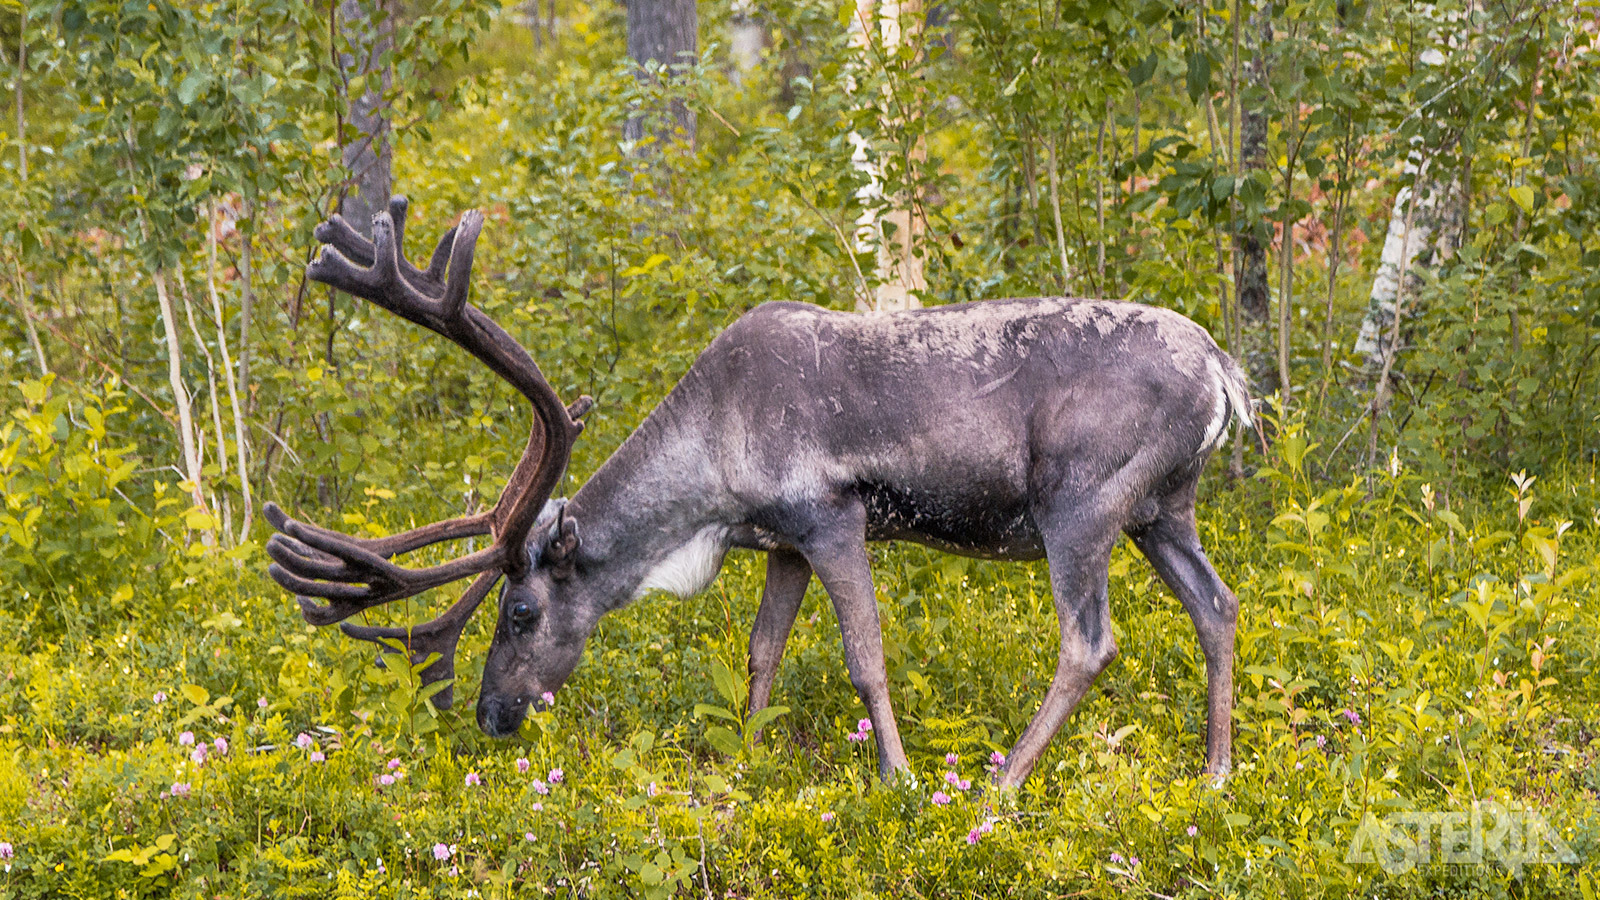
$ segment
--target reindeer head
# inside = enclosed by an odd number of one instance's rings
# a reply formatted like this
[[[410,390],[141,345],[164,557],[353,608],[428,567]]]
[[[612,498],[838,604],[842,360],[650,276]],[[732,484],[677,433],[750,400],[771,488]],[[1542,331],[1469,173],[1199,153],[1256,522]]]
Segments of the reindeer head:
[[[264,510],[277,532],[268,543],[271,577],[296,595],[305,620],[317,626],[338,623],[360,612],[474,575],[477,579],[445,613],[424,624],[399,629],[341,624],[346,635],[406,650],[414,665],[433,659],[421,673],[425,684],[453,678],[457,643],[471,615],[504,576],[499,616],[484,675],[477,718],[484,731],[497,737],[517,730],[528,705],[560,687],[576,664],[599,614],[590,604],[572,601],[579,552],[577,522],[550,496],[562,476],[592,400],[586,396],[566,407],[523,347],[467,300],[474,247],[484,219],[473,210],[442,237],[426,270],[411,265],[401,253],[407,201],[396,196],[387,212],[374,217],[370,242],[337,214],[315,229],[316,239],[327,245],[307,269],[308,277],[372,302],[455,342],[507,381],[532,402],[535,422],[525,449],[496,505],[489,511],[440,522],[382,539],[359,539],[287,517],[274,503]],[[486,534],[493,536],[492,546],[434,567],[406,569],[390,558],[438,542]],[[435,705],[448,708],[454,696],[452,687],[435,694]]]

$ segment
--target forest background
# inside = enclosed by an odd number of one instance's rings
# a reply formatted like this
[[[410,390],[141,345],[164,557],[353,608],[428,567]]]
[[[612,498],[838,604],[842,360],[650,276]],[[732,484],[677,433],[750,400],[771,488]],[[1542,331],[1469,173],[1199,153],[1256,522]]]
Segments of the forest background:
[[[563,896],[1597,896],[1600,834],[1600,487],[1600,7],[1592,0],[1410,3],[1123,0],[610,2],[454,0],[215,3],[5,0],[0,15],[10,105],[0,162],[0,492],[0,897]],[[874,549],[890,681],[918,781],[879,787],[870,744],[847,740],[863,712],[846,676],[830,608],[812,587],[759,742],[746,707],[745,641],[761,586],[760,558],[736,552],[709,593],[688,602],[653,596],[605,620],[559,701],[506,743],[478,734],[470,707],[492,617],[467,629],[452,709],[407,665],[377,666],[374,648],[310,626],[265,574],[263,500],[349,532],[382,535],[493,503],[529,418],[492,375],[434,336],[303,278],[315,224],[337,210],[362,223],[392,190],[409,195],[412,243],[430,242],[470,206],[488,214],[472,299],[525,343],[563,396],[597,398],[562,491],[570,493],[659,401],[710,338],[742,312],[769,299],[877,309],[1043,294],[1121,298],[1177,309],[1207,327],[1250,371],[1267,441],[1235,440],[1210,467],[1200,533],[1241,601],[1234,776],[1218,787],[1203,778],[1204,663],[1181,608],[1129,545],[1113,556],[1111,603],[1121,651],[1017,797],[983,790],[989,758],[1019,735],[1050,678],[1056,631],[1044,565],[1000,565],[899,546]],[[1517,854],[1387,867],[1350,854],[1361,821],[1407,813],[1465,813],[1490,801],[1549,825]],[[420,621],[427,597],[368,620]],[[1535,858],[1556,837],[1576,863]]]

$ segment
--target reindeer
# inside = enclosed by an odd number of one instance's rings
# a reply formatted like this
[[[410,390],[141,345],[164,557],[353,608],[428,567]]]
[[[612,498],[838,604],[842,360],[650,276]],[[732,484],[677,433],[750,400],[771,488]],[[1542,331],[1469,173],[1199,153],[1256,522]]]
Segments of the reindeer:
[[[871,719],[882,778],[908,768],[888,689],[867,541],[906,540],[974,558],[1048,561],[1061,638],[1052,684],[997,776],[1001,787],[1019,787],[1092,682],[1117,656],[1108,610],[1108,559],[1119,534],[1127,533],[1190,614],[1207,664],[1207,772],[1228,772],[1236,600],[1203,553],[1195,527],[1196,488],[1204,462],[1226,439],[1231,419],[1253,426],[1244,375],[1202,328],[1175,312],[1131,303],[1053,298],[995,300],[889,313],[846,313],[795,302],[767,302],[742,315],[711,342],[667,397],[569,500],[551,500],[592,399],[565,406],[523,347],[467,300],[473,252],[484,219],[471,210],[440,241],[426,270],[401,255],[407,201],[397,196],[374,220],[370,242],[336,214],[314,231],[324,246],[306,276],[365,299],[456,342],[529,399],[535,419],[526,448],[493,509],[384,538],[360,539],[291,519],[271,504],[270,576],[296,596],[306,622],[322,625],[476,574],[456,603],[434,621],[407,629],[342,625],[349,636],[403,645],[417,663],[439,654],[422,674],[427,682],[453,678],[456,645],[468,618],[504,577],[475,716],[483,732],[507,736],[569,678],[599,617],[656,589],[691,597],[713,582],[730,547],[766,552],[766,580],[749,643],[750,709],[766,707],[785,644],[812,575],[821,581],[837,614],[849,676]],[[391,559],[435,542],[490,534],[492,545],[441,565],[406,569]]]

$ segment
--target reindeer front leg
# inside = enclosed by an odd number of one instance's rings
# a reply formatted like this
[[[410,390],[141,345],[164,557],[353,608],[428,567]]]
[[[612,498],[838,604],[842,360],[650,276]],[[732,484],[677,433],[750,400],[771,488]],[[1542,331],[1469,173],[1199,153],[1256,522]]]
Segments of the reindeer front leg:
[[[865,542],[865,510],[860,502],[851,498],[830,511],[829,521],[813,530],[800,549],[828,593],[839,620],[845,658],[852,683],[867,709],[878,751],[880,774],[886,782],[894,771],[911,769],[901,743],[890,700],[875,594]]]
[[[749,653],[749,671],[750,677],[749,710],[752,714],[768,705],[780,661],[812,575],[812,568],[803,555],[789,548],[768,551],[765,583],[761,601],[750,636]]]

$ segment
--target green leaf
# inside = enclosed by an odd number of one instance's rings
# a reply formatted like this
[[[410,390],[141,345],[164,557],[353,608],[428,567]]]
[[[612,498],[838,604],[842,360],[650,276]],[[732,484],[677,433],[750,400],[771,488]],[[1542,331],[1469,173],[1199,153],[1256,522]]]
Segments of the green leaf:
[[[1136,87],[1142,85],[1150,79],[1154,73],[1158,62],[1157,52],[1152,51],[1145,59],[1133,66],[1129,73],[1129,79],[1132,85]]]
[[[197,69],[185,77],[178,87],[177,94],[179,101],[186,106],[191,104],[209,85],[212,76],[206,71]]]
[[[713,726],[707,729],[706,736],[708,743],[717,751],[730,756],[737,756],[744,748],[742,739],[730,729],[720,726]]]
[[[1202,96],[1207,93],[1209,87],[1211,74],[1211,62],[1208,55],[1201,51],[1197,51],[1189,55],[1186,78],[1186,88],[1191,101],[1197,103]]]
[[[723,708],[702,703],[698,703],[694,706],[693,715],[697,717],[713,716],[731,721],[735,723],[739,723],[739,718],[733,713]]]
[[[737,709],[741,707],[744,699],[744,693],[732,671],[720,660],[715,660],[712,665],[711,672],[713,683],[719,694],[727,701],[729,709]]]
[[[745,725],[745,730],[747,734],[758,732],[779,717],[789,712],[789,708],[785,706],[769,706],[757,711],[751,715]]]
[[[1508,197],[1525,213],[1532,213],[1535,196],[1532,186],[1525,184],[1512,187],[1508,192]]]

